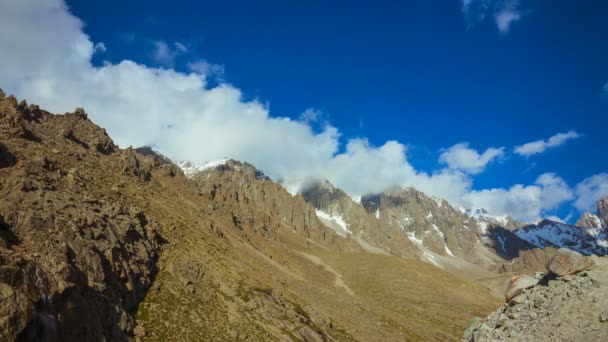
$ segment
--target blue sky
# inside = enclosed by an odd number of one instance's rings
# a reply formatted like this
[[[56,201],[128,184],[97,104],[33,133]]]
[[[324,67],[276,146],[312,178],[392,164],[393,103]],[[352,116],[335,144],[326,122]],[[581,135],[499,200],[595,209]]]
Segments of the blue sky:
[[[564,219],[570,212],[575,216],[597,198],[581,203],[579,196],[595,197],[607,192],[608,159],[604,157],[608,142],[608,91],[603,90],[608,81],[607,4],[603,1],[587,1],[584,7],[573,1],[482,0],[376,1],[311,1],[306,2],[264,1],[103,1],[67,0],[67,7],[59,0],[43,0],[58,7],[85,25],[78,28],[95,47],[89,59],[98,71],[109,65],[121,70],[119,79],[128,73],[120,63],[130,59],[147,70],[170,70],[183,76],[196,71],[203,76],[207,90],[227,84],[238,90],[241,103],[259,103],[270,118],[287,117],[297,123],[305,122],[317,136],[302,138],[303,146],[328,144],[317,154],[349,155],[347,144],[365,139],[365,153],[385,156],[357,162],[337,162],[328,170],[294,171],[301,163],[278,163],[271,159],[284,151],[217,147],[228,156],[253,161],[277,180],[298,172],[295,182],[300,185],[305,178],[325,176],[355,195],[377,188],[353,185],[353,178],[374,176],[374,170],[357,173],[346,168],[366,169],[369,161],[380,160],[378,168],[395,167],[395,171],[380,173],[387,181],[415,186],[421,173],[425,182],[440,184],[444,189],[422,184],[422,189],[455,202],[464,197],[477,206],[482,200],[497,201],[498,192],[488,198],[467,193],[493,188],[508,191],[516,184],[533,188],[542,174],[551,173],[559,178],[560,192],[533,195],[541,202],[549,196],[560,200],[519,217],[556,215]],[[59,109],[82,102],[116,138],[129,144],[150,143],[173,156],[204,160],[216,157],[212,151],[181,153],[186,149],[171,141],[122,132],[117,123],[101,115],[104,107],[84,96],[61,103],[16,79],[10,86],[13,93]],[[569,132],[568,137],[543,145],[542,152],[527,156],[516,153],[514,147]],[[277,140],[259,141],[260,146],[291,138],[292,130],[276,127]],[[497,204],[495,213],[517,215],[518,206]],[[220,138],[210,141],[192,139],[190,145],[231,145]],[[184,119],[175,119],[160,115],[160,125],[179,127]],[[400,155],[399,147],[408,160],[386,161],[387,156]],[[69,19],[64,30],[79,39]],[[171,111],[196,111],[171,103]],[[443,173],[451,180],[434,182],[433,176]],[[590,185],[579,192],[576,186],[587,178]],[[140,105],[115,109],[126,113]],[[260,123],[260,135],[268,134],[264,123]],[[451,158],[440,156],[447,151],[455,152]],[[314,114],[304,121],[302,114],[307,111]],[[259,142],[253,138],[242,143],[254,145]],[[399,146],[385,146],[387,141],[397,141]],[[410,176],[400,177],[398,172],[410,172]],[[55,25],[50,14],[47,27]],[[338,132],[326,131],[327,123]],[[457,152],[474,151],[478,156]],[[102,101],[111,100],[109,93]],[[170,106],[163,102],[156,107]]]

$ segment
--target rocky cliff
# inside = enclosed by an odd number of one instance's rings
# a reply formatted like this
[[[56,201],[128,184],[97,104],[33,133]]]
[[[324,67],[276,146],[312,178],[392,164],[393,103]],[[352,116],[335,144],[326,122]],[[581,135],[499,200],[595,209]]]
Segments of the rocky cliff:
[[[150,171],[156,167],[152,161],[138,158],[132,150],[118,150],[104,131],[90,121],[82,109],[63,115],[53,115],[23,101],[19,104],[14,97],[0,98],[0,193],[0,266],[1,306],[0,334],[3,340],[12,340],[20,336],[26,339],[71,340],[126,340],[134,326],[133,312],[151,285],[157,272],[156,263],[164,240],[159,230],[162,221],[149,214],[140,198],[151,192]]]
[[[326,180],[321,182],[317,182],[305,188],[302,192],[304,199],[316,207],[316,213],[327,226],[332,227],[339,235],[348,236],[358,242],[361,247],[372,253],[389,254],[400,256],[415,257],[421,254],[411,240],[407,236],[400,227],[384,225],[377,215],[373,212],[369,212],[360,204],[353,201],[349,195]]]

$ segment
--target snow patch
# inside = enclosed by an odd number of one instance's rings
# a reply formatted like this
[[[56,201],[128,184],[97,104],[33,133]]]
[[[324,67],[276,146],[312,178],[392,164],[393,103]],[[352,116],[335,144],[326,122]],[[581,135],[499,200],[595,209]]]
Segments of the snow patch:
[[[444,200],[439,198],[433,197],[431,197],[436,203],[440,209],[442,207]]]
[[[608,240],[608,229],[602,228],[583,229],[570,225],[553,222],[539,226],[529,226],[514,231],[515,235],[537,247],[542,248],[548,246],[563,247],[577,251],[587,255],[593,254],[600,255],[608,255],[608,245],[605,240]]]
[[[417,245],[421,247],[423,247],[423,241],[420,239],[416,238],[415,233],[413,232],[407,232],[406,234],[410,240],[416,244]]]
[[[226,164],[229,159],[220,159],[222,160],[209,161],[202,164],[197,164],[187,161],[182,161],[177,163],[177,164],[188,178],[192,177],[194,174]]]
[[[347,233],[352,234],[342,216],[340,215],[331,215],[321,210],[316,209],[316,213],[317,217],[322,220],[330,223],[334,223],[334,225],[330,224],[328,226],[336,231],[340,235],[345,237]],[[338,225],[336,226],[342,229],[336,229],[335,225]]]
[[[432,226],[433,230],[437,233],[444,243],[445,250],[448,255],[453,256],[455,256],[454,255],[447,245],[446,241],[445,240],[445,236],[443,232],[434,224],[432,224]]]

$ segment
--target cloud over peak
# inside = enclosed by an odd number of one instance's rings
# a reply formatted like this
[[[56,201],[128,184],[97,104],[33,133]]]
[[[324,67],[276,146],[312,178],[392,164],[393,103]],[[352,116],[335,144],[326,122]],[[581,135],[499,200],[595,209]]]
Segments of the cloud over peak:
[[[552,136],[546,140],[539,140],[531,142],[526,143],[515,147],[514,150],[515,153],[525,157],[529,157],[533,155],[538,154],[545,152],[545,150],[563,145],[569,140],[575,139],[580,137],[580,134],[575,131],[571,130],[565,133],[558,133]]]
[[[550,211],[555,209],[560,205],[573,198],[573,192],[563,179],[552,173],[546,173],[539,176],[536,180],[533,185],[525,186],[521,184],[512,185],[509,189],[491,189],[476,191],[471,191],[463,196],[463,202],[467,207],[474,208],[485,208],[490,212],[497,215],[512,215],[516,212],[516,218],[525,222],[531,222],[541,217],[547,216]]]
[[[599,173],[584,180],[577,185],[575,190],[576,194],[576,200],[573,205],[580,211],[590,211],[595,212],[596,208],[596,201],[600,199],[604,196],[608,196],[608,173]]]

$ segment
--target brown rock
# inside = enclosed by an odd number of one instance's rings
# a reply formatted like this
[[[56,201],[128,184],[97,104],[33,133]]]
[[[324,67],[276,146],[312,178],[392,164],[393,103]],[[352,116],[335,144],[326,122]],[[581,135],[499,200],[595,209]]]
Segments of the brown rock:
[[[510,300],[514,297],[522,293],[526,289],[530,288],[538,284],[539,279],[526,275],[522,275],[511,278],[509,282],[505,295],[506,301]]]
[[[553,274],[559,277],[580,272],[589,269],[594,263],[591,259],[577,252],[564,248],[557,250],[557,254],[550,259],[547,265],[547,269]]]

